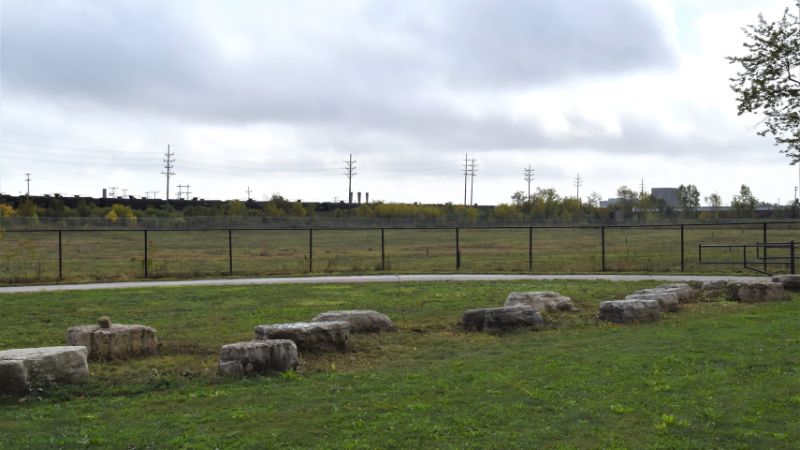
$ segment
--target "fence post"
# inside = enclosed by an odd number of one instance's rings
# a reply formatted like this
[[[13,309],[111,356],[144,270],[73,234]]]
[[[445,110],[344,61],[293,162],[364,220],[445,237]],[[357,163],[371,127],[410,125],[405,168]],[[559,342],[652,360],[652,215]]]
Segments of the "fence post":
[[[62,249],[62,230],[58,230],[58,267],[59,275],[58,279],[63,281],[63,268],[62,263],[63,259],[62,258],[63,254]]]
[[[763,241],[764,245],[763,254],[764,260],[763,269],[766,273],[768,264],[767,259],[767,253],[768,247],[767,243],[768,241],[767,222],[763,222]]]
[[[606,271],[606,263],[605,259],[606,254],[605,249],[605,225],[601,226],[601,271],[604,272]]]
[[[144,228],[144,278],[148,278],[148,230]]]
[[[795,256],[795,241],[790,241],[790,274],[793,275],[796,273]]]
[[[232,229],[228,228],[228,245],[229,267],[229,275],[232,276],[233,274],[233,264],[232,243]]]
[[[461,263],[461,257],[459,239],[459,228],[455,227],[455,233],[456,255],[456,269],[460,271]]]
[[[529,271],[532,271],[533,267],[533,256],[532,237],[532,233],[533,227],[529,227],[528,246],[528,259]]]
[[[385,229],[381,227],[381,270],[385,272]]]
[[[680,260],[681,268],[681,272],[685,271],[685,251],[684,228],[684,224],[681,224],[680,229],[680,247],[681,255]]]
[[[309,263],[309,273],[313,273],[313,261],[312,263],[313,257],[313,229],[309,227],[308,232],[308,241],[309,249],[308,247]]]

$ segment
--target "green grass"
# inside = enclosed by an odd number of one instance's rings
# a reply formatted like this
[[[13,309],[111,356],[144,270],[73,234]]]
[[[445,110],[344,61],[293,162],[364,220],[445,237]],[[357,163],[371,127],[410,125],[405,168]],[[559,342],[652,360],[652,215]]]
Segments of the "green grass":
[[[800,439],[800,369],[797,362],[800,346],[797,328],[800,301],[753,305],[721,303],[691,305],[657,323],[627,326],[599,323],[593,318],[599,301],[620,296],[656,283],[551,281],[545,282],[446,282],[386,284],[171,288],[0,295],[0,349],[62,344],[65,329],[108,313],[114,321],[143,323],[157,327],[163,355],[144,359],[90,364],[91,380],[85,385],[59,387],[19,400],[0,398],[0,448],[116,448],[251,448],[255,447],[372,448],[464,447],[485,448],[792,448]],[[303,356],[299,371],[281,376],[234,380],[215,377],[217,354],[221,344],[252,338],[255,324],[305,320],[324,310],[369,307],[389,314],[401,329],[397,332],[354,337],[350,352]],[[556,290],[572,297],[581,312],[552,315],[547,330],[511,333],[501,336],[463,333],[456,325],[464,309],[500,305],[509,290]]]
[[[382,266],[380,229],[370,230],[314,230],[311,273],[355,273],[388,272],[393,273],[456,272],[455,230],[450,229],[403,230],[389,229],[384,232],[384,258]],[[140,231],[62,232],[63,279],[73,282],[142,279],[144,274],[144,236],[142,230]],[[228,230],[210,231],[149,231],[148,236],[148,276],[155,278],[178,278],[229,275]],[[309,238],[307,230],[235,230],[231,237],[234,276],[294,275],[309,273]],[[606,228],[606,270],[620,272],[680,272],[680,227],[657,228]],[[534,229],[531,243],[534,273],[588,273],[601,271],[601,234],[599,229],[543,229]],[[516,229],[460,229],[461,272],[528,272],[528,228]],[[0,284],[52,281],[58,278],[58,235],[52,232],[7,232],[0,234]],[[690,273],[756,274],[738,265],[699,265],[697,244],[753,244],[764,239],[761,225],[740,225],[690,226],[685,227],[684,252],[685,270]],[[768,233],[769,242],[800,241],[800,230],[793,224],[771,224]],[[737,261],[742,259],[741,250],[716,249],[705,254],[706,259]],[[771,256],[788,256],[788,250],[773,250]],[[785,271],[785,267],[771,266],[772,271]]]

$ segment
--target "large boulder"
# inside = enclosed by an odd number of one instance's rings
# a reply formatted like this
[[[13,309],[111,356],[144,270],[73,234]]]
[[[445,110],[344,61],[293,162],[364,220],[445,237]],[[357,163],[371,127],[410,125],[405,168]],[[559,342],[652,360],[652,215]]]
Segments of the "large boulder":
[[[490,308],[467,310],[462,317],[462,325],[466,331],[477,331],[502,332],[520,328],[532,328],[536,329],[540,328],[544,325],[544,321],[541,315],[528,305],[520,305],[508,307]]]
[[[328,322],[303,322],[279,324],[260,325],[255,328],[256,340],[281,339],[293,340],[299,351],[309,351],[314,352],[335,350],[342,351],[346,350],[350,332],[350,324],[345,321],[332,321]]]
[[[646,289],[626,296],[625,299],[633,299],[654,300],[658,302],[659,308],[662,312],[677,312],[679,309],[679,300],[678,296],[675,292],[667,290],[651,289]]]
[[[158,355],[158,343],[155,329],[142,325],[109,324],[109,329],[98,325],[87,325],[72,327],[67,330],[66,341],[68,345],[85,346],[88,351],[88,357],[93,360],[126,359],[132,357]]]
[[[645,299],[628,299],[626,300],[614,300],[601,302],[599,306],[599,319],[624,324],[638,322],[652,322],[660,319],[660,307],[658,301]]]
[[[700,297],[706,301],[718,301],[727,299],[728,287],[727,281],[721,280],[717,281],[711,281],[703,282],[700,288]]]
[[[322,313],[313,318],[312,322],[344,321],[349,323],[351,332],[357,333],[362,332],[394,331],[395,327],[391,319],[387,316],[378,312],[370,310],[343,310],[341,311],[330,311]]]
[[[292,341],[287,339],[275,339],[273,340],[259,340],[235,343],[224,345],[221,349],[218,370],[220,375],[227,376],[238,376],[285,372],[296,369],[299,361],[297,345]]]
[[[787,296],[782,283],[776,282],[730,282],[727,286],[727,291],[728,299],[731,300],[745,303],[768,302],[768,301],[785,300]]]
[[[576,311],[571,299],[556,292],[550,291],[534,291],[532,292],[511,292],[507,297],[505,301],[505,306],[508,307],[522,305],[526,305],[541,313],[547,312],[566,311]]]
[[[771,282],[777,282],[782,283],[784,289],[791,291],[800,291],[800,275],[784,275],[772,277]]]
[[[0,351],[0,393],[11,394],[25,394],[35,387],[46,386],[55,383],[72,383],[86,381],[88,377],[87,350],[84,346],[59,346],[53,347],[16,349]]]
[[[694,303],[697,301],[699,294],[699,290],[687,283],[674,283],[670,284],[666,284],[660,285],[655,289],[673,292],[676,294],[680,303]]]

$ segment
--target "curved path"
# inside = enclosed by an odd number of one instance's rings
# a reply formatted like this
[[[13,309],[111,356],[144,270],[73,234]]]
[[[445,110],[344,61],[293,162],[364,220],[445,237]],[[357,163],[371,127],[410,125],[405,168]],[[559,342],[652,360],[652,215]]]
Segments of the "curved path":
[[[764,281],[767,277],[739,276],[662,275],[620,275],[598,274],[564,275],[488,274],[421,274],[419,275],[372,275],[293,277],[255,278],[235,278],[167,281],[147,281],[103,283],[43,285],[0,287],[0,293],[22,293],[85,290],[135,288],[191,286],[261,285],[284,284],[358,283],[395,282],[460,281],[563,280],[654,281],[668,281],[672,282],[685,281]]]

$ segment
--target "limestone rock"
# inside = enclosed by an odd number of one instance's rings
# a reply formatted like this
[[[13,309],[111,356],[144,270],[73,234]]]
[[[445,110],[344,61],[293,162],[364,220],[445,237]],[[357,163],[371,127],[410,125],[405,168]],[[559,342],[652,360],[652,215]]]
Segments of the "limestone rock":
[[[501,332],[521,328],[540,328],[545,324],[541,314],[528,305],[518,305],[518,306],[478,309],[469,310],[464,313],[462,319],[462,325],[466,331],[478,331]]]
[[[531,307],[536,311],[540,313],[546,312],[567,311],[577,311],[569,297],[563,296],[556,292],[550,291],[534,291],[532,292],[511,292],[507,297],[505,301],[505,306],[508,307],[520,305],[527,305]]]
[[[728,290],[726,281],[721,280],[719,281],[707,282],[703,282],[701,288],[701,296],[704,300],[709,301],[717,301],[722,300],[727,298],[727,294]]]
[[[782,283],[774,282],[732,282],[727,285],[728,299],[745,303],[768,302],[768,301],[785,300],[787,296]]]
[[[800,275],[785,275],[779,276],[772,277],[771,282],[778,282],[783,284],[784,289],[792,291],[800,291]]]
[[[45,386],[55,383],[72,383],[86,381],[88,377],[87,350],[81,346],[60,346],[52,347],[16,349],[0,351],[0,393],[15,394],[24,394],[34,387]]]
[[[330,311],[322,313],[313,318],[312,322],[344,321],[349,323],[351,332],[357,333],[362,332],[369,332],[392,331],[396,328],[389,317],[381,313],[370,310],[344,310],[342,311]]]
[[[292,339],[300,351],[322,351],[337,350],[342,351],[346,350],[350,332],[350,324],[345,321],[332,321],[328,322],[302,322],[281,324],[261,325],[257,326],[255,330],[257,340],[279,339]]]
[[[660,307],[658,301],[645,299],[628,299],[626,300],[614,300],[601,302],[599,306],[599,319],[624,324],[638,322],[652,322],[660,319]]]
[[[679,299],[677,294],[673,291],[656,289],[645,289],[625,297],[626,300],[633,299],[654,300],[658,302],[659,308],[662,312],[677,312],[679,309]]]
[[[675,283],[660,285],[655,289],[667,290],[675,293],[677,296],[680,303],[694,303],[697,301],[699,294],[699,289],[694,287],[687,283]]]
[[[240,376],[283,372],[296,369],[299,361],[297,346],[293,341],[286,339],[276,339],[272,340],[260,340],[241,342],[225,345],[221,349],[218,372],[222,376]]]
[[[70,345],[86,346],[88,353],[88,357],[93,360],[122,359],[133,357],[154,355],[158,354],[158,344],[156,334],[156,330],[150,327],[138,325],[110,324],[110,328],[102,328],[97,325],[87,325],[68,328],[66,342]]]

